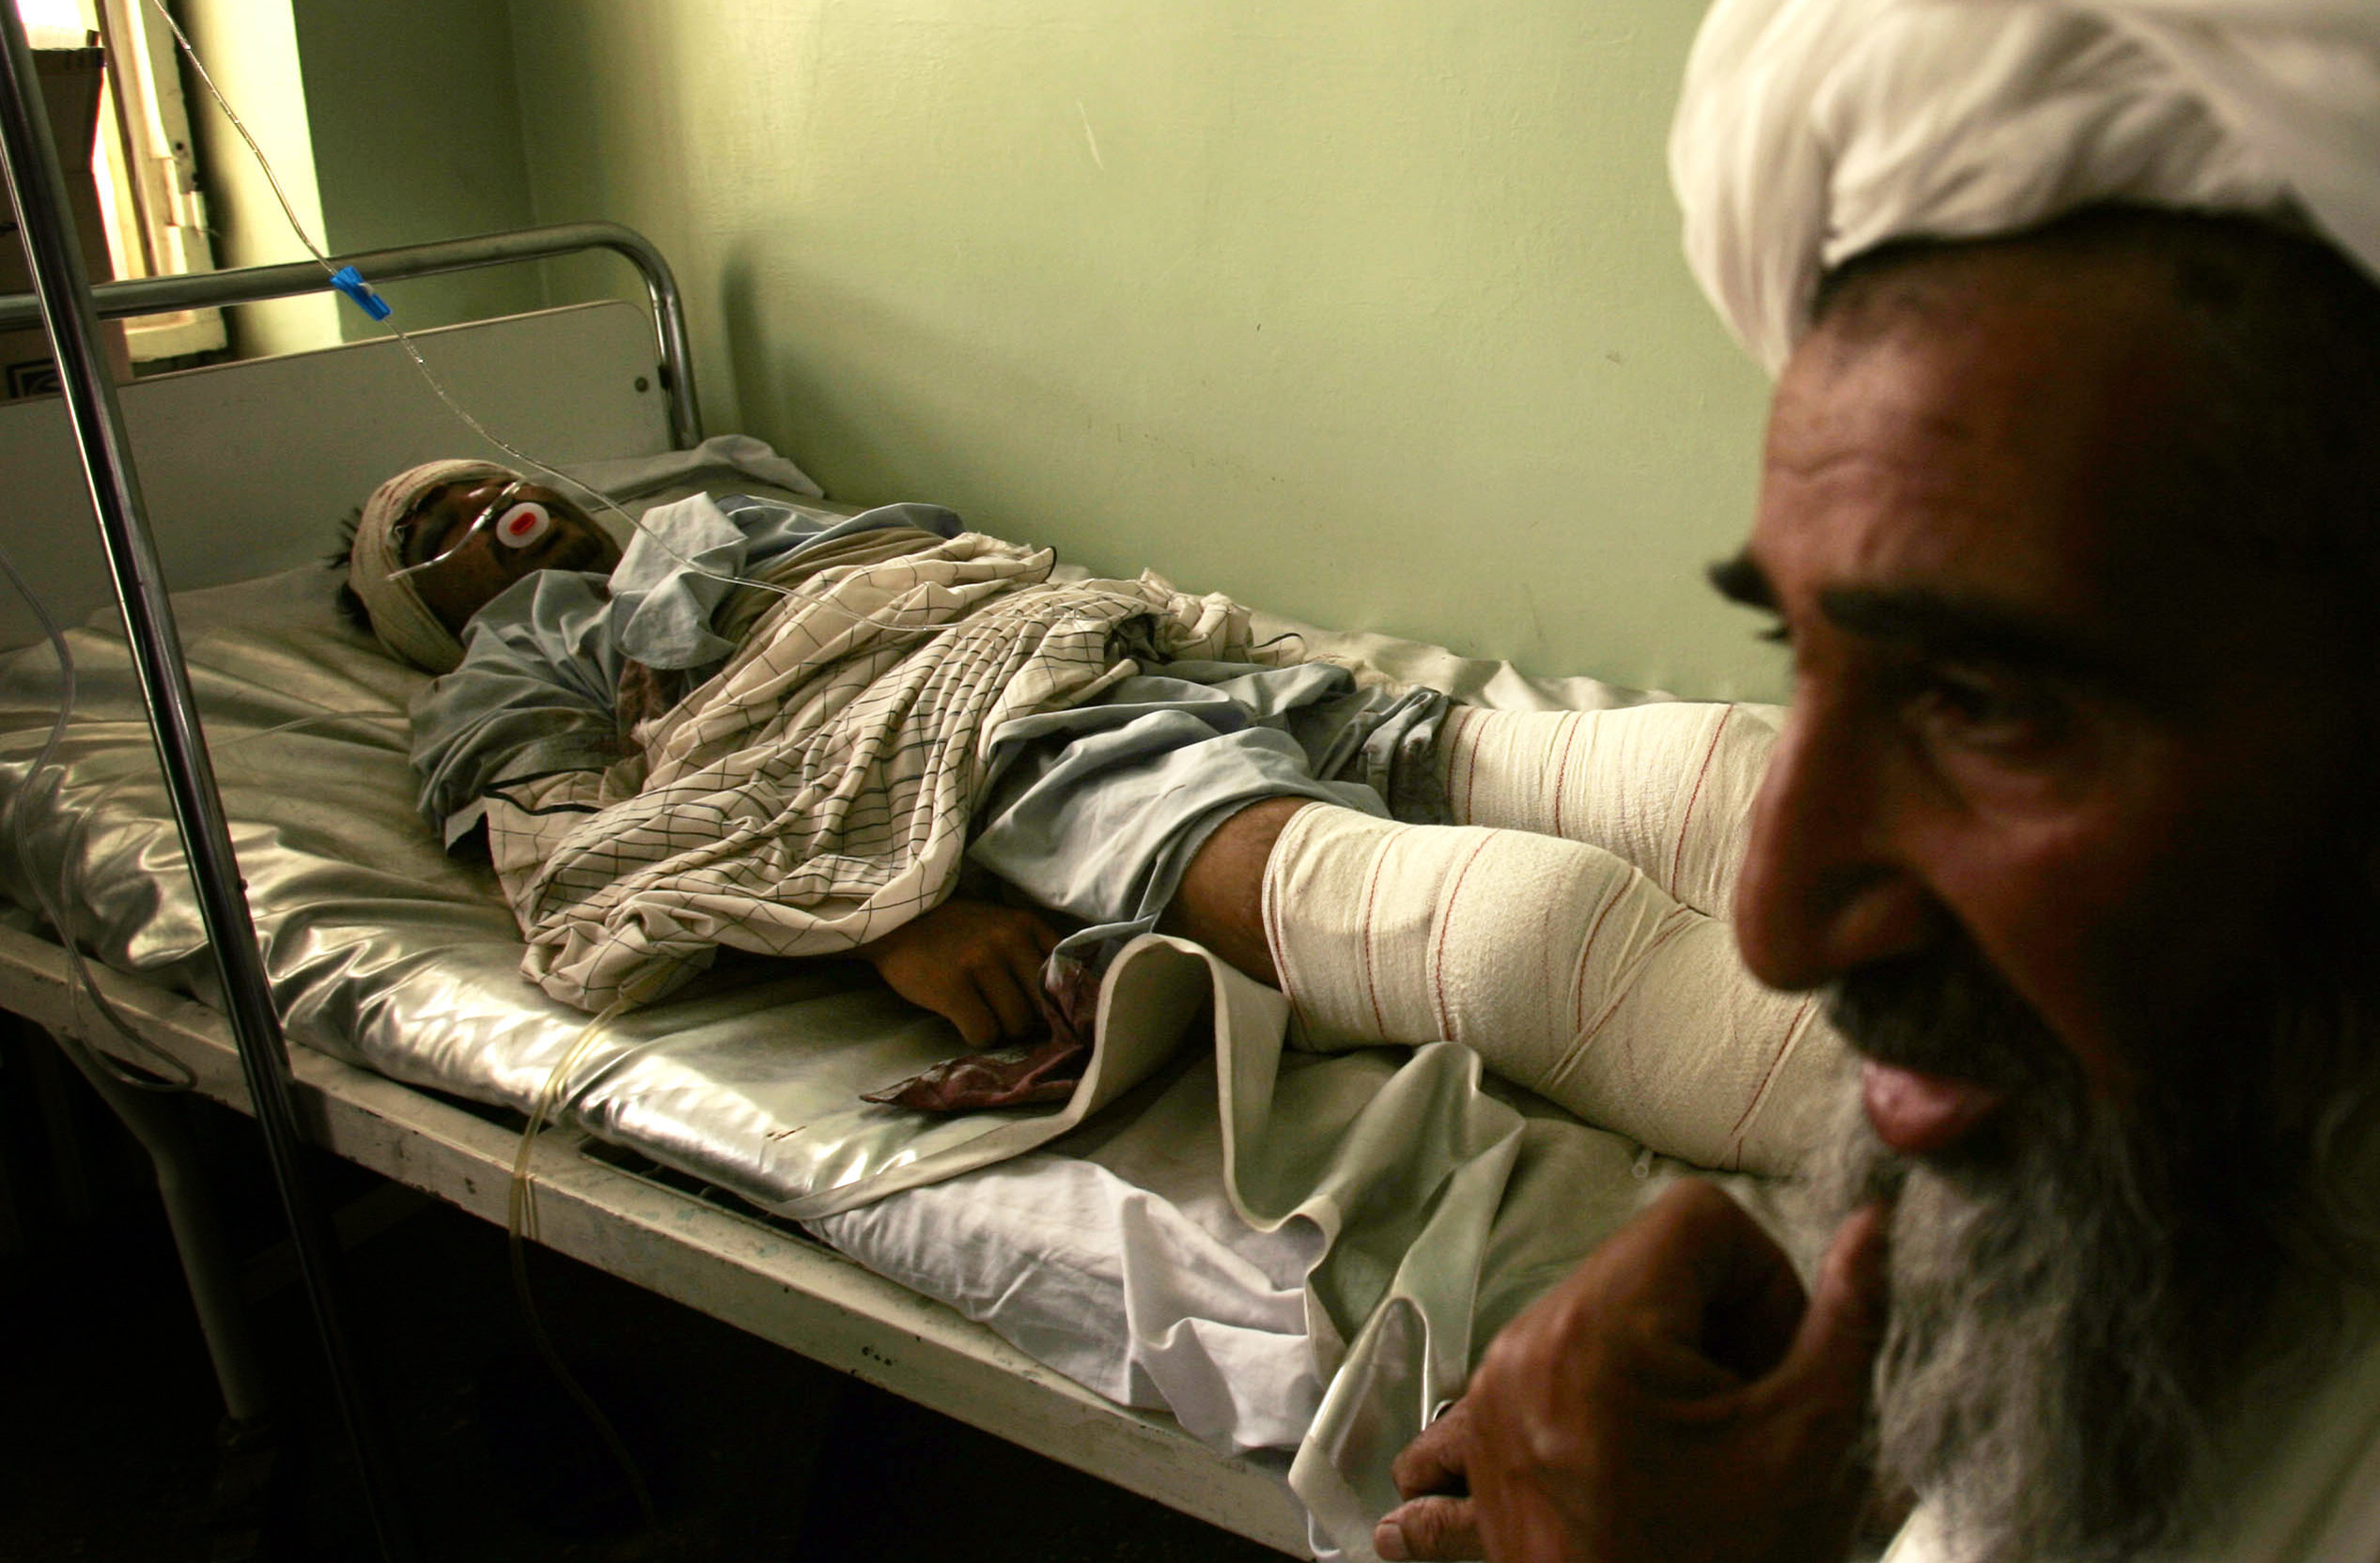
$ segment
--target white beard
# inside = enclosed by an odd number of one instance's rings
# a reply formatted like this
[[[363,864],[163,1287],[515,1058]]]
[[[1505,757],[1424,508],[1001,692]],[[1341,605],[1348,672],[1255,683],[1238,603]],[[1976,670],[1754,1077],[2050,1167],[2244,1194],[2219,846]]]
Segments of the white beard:
[[[2163,1076],[2114,1108],[2092,1097],[2069,1054],[1976,958],[1957,953],[1838,987],[1836,1021],[1861,1053],[1916,1069],[1957,1074],[2006,1088],[2006,1104],[1971,1139],[1938,1157],[1905,1159],[1879,1144],[1852,1089],[1834,1139],[1812,1170],[1811,1194],[1830,1227],[1856,1206],[1897,1191],[1891,1229],[1891,1313],[1876,1370],[1875,1459],[1879,1478],[1931,1504],[1956,1557],[1980,1563],[2129,1558],[2186,1540],[2208,1516],[2215,1448],[2245,1379],[2257,1372],[2262,1392],[2314,1361],[2325,1343],[2298,1331],[2279,1350],[2267,1325],[2284,1277],[2297,1293],[2331,1297],[2356,1263],[2370,1263],[2373,1197],[2348,1171],[2380,1145],[2373,1132],[2375,1029],[2339,989],[2278,1009],[2259,1045],[2253,1027],[2221,1029],[2222,1045],[2177,1041]]]
[[[1875,1453],[1879,1479],[1923,1495],[1962,1559],[2088,1559],[2129,1556],[2187,1533],[2203,1513],[2213,1436],[2201,1301],[2173,1275],[2170,1235],[2134,1195],[2120,1155],[2096,1134],[2076,1166],[2045,1175],[2046,1156],[2022,1153],[1990,1179],[1906,1163],[1876,1142],[1862,1115],[1853,1114],[1828,1201],[1845,1209],[1880,1183],[1900,1183],[1891,1233],[1891,1314],[1876,1370]]]

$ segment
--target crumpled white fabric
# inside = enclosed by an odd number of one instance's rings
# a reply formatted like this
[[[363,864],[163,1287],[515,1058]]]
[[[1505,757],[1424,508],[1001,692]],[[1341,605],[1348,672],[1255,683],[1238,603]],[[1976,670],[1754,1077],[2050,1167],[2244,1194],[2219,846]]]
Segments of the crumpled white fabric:
[[[1190,1434],[1231,1452],[1296,1447],[1314,1419],[1323,1390],[1308,1329],[1305,1280],[1325,1246],[1320,1232],[1302,1220],[1262,1231],[1240,1218],[1212,1184],[1214,1168],[1193,1156],[1135,1166],[1148,1188],[1092,1160],[1036,1152],[806,1224],[814,1233],[879,1274],[951,1304],[1038,1359],[1117,1403],[1171,1412]]]
[[[1812,292],[1826,269],[1895,237],[1966,238],[2022,230],[2085,205],[2111,201],[2227,211],[2296,213],[2380,277],[2380,7],[2368,0],[1717,0],[1692,50],[1669,149],[1690,267],[1740,341],[1775,374],[1806,327]]]

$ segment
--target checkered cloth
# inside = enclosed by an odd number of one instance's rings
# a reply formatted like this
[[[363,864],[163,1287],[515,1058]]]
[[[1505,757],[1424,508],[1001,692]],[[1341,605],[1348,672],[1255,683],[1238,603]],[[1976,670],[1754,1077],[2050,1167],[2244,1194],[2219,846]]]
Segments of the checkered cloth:
[[[1251,653],[1247,611],[1221,596],[1190,597],[1157,579],[1050,583],[1053,555],[968,533],[916,553],[817,575],[763,617],[727,666],[644,735],[644,755],[607,774],[579,773],[491,799],[491,826],[528,832],[541,863],[516,862],[506,875],[530,948],[522,969],[552,996],[588,1011],[659,998],[708,966],[721,945],[785,957],[841,953],[879,936],[944,898],[953,888],[997,734],[1007,720],[1078,704],[1139,669],[1136,658],[1245,659]]]

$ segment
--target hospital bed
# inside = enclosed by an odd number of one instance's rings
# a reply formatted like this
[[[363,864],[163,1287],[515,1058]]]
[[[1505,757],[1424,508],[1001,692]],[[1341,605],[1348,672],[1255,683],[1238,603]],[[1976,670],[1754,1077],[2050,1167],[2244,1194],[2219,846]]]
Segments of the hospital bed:
[[[817,1360],[1288,1554],[1367,1555],[1368,1517],[1384,1506],[1386,1459],[1455,1385],[1490,1330],[1617,1222],[1661,1163],[1492,1080],[1454,1047],[1305,1058],[1280,1052],[1278,998],[1160,939],[1110,980],[1137,1007],[1067,1108],[939,1122],[856,1098],[956,1049],[951,1032],[892,998],[858,965],[728,963],[684,995],[624,1018],[568,1075],[562,1111],[531,1157],[537,1240]],[[508,1218],[522,1118],[584,1025],[519,977],[517,935],[488,871],[446,858],[412,812],[403,712],[419,678],[338,618],[324,554],[335,518],[387,473],[433,456],[493,454],[429,394],[396,343],[373,342],[159,377],[122,389],[124,408],[284,1029],[306,1137],[336,1154],[500,1224]],[[29,774],[56,707],[57,676],[23,607],[0,604],[0,642],[24,646],[0,673],[0,880],[23,909],[0,933],[0,1007],[140,1068],[160,1069],[101,1015],[100,1000],[214,1101],[249,1106],[123,644],[91,549],[84,486],[57,403],[0,406],[0,467],[13,499],[6,542],[55,617],[78,623],[76,721],[51,771]],[[646,263],[653,309],[605,302],[421,333],[421,348],[457,400],[519,447],[633,487],[702,432],[673,288],[634,235],[594,224],[367,256],[380,279],[604,246]],[[1586,679],[1541,681],[1410,643],[1262,621],[1373,675],[1434,684],[1481,704],[1596,706],[1634,698]],[[320,273],[290,268],[209,280],[206,302],[283,293]],[[86,993],[39,910],[39,874],[98,967]],[[1121,1238],[1120,1256],[1032,1225],[1054,1208]],[[1324,1136],[1338,1183],[1287,1184],[1282,1169],[1321,1145]]]

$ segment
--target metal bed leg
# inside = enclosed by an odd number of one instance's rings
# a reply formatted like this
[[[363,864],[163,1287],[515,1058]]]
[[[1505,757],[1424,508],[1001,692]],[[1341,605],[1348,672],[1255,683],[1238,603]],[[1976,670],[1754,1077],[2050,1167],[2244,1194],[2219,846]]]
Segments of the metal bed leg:
[[[56,1044],[148,1154],[229,1419],[243,1426],[261,1422],[271,1411],[271,1401],[239,1277],[239,1266],[223,1233],[218,1203],[180,1102],[134,1091],[112,1078],[75,1045]]]
[[[219,977],[250,1101],[264,1139],[336,1403],[355,1461],[365,1513],[381,1558],[394,1563],[413,1554],[394,1498],[389,1460],[353,1356],[333,1272],[335,1258],[328,1223],[304,1168],[286,1044],[255,933],[151,536],[108,364],[99,345],[90,286],[67,212],[59,166],[22,20],[13,5],[0,4],[0,156],[57,364],[67,418],[76,439],[151,727]]]

